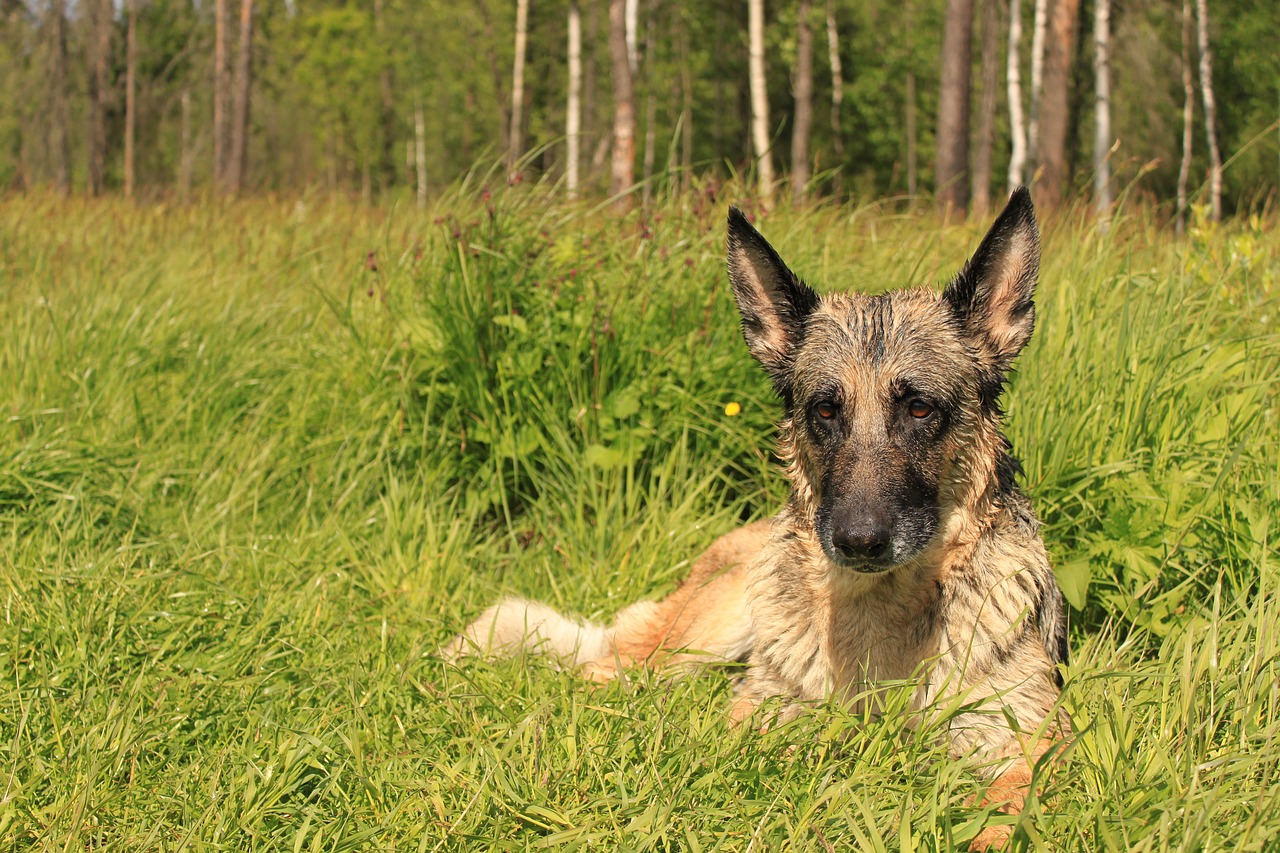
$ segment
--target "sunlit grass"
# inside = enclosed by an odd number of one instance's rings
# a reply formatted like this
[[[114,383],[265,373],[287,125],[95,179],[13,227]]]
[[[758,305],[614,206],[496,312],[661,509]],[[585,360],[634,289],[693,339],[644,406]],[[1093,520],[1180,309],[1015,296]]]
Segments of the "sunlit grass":
[[[742,346],[722,262],[724,197],[687,196],[621,219],[525,193],[490,197],[472,185],[427,211],[365,209],[314,199],[185,208],[11,197],[0,210],[0,605],[0,837],[15,847],[345,849],[952,849],[1000,817],[973,805],[974,770],[946,759],[937,734],[824,709],[764,736],[727,727],[729,676],[590,689],[537,659],[446,667],[431,651],[499,593],[520,592],[593,617],[673,587],[699,549],[740,521],[769,514],[786,491],[769,451],[778,404]],[[1108,234],[1065,218],[1047,221],[1038,328],[1007,396],[1010,432],[1073,610],[1067,701],[1079,734],[1023,820],[1018,842],[1039,849],[1267,849],[1279,831],[1280,689],[1275,519],[1280,509],[1280,431],[1276,410],[1280,250],[1272,222],[1202,226],[1180,243],[1142,210],[1116,216]],[[950,224],[880,205],[771,214],[758,223],[795,269],[821,290],[944,280],[978,242],[986,222]]]

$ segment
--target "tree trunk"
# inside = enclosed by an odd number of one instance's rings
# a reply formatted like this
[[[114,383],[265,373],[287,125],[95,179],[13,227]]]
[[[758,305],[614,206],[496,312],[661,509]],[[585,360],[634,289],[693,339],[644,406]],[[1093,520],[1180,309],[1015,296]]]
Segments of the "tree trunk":
[[[415,97],[414,126],[415,130],[414,151],[414,159],[416,170],[416,201],[418,209],[425,209],[427,197],[426,144],[425,119],[421,96]]]
[[[809,148],[813,109],[813,41],[809,18],[811,0],[799,0],[798,10],[796,66],[793,75],[795,114],[792,137],[792,188],[793,202],[800,205],[805,199],[811,172]]]
[[[947,0],[942,50],[936,148],[936,183],[937,201],[944,209],[952,208],[963,215],[968,205],[968,181],[965,173],[968,165],[969,111],[973,0]]]
[[[214,73],[213,90],[213,181],[217,189],[222,190],[225,186],[228,159],[229,95],[230,84],[228,39],[227,0],[214,0],[215,14]]]
[[[626,0],[610,0],[610,27],[609,40],[614,98],[613,144],[610,193],[617,197],[616,204],[622,209],[631,205],[631,196],[622,194],[634,185],[634,146],[635,128],[633,84],[627,49],[625,11]]]
[[[1200,76],[1208,150],[1210,161],[1209,184],[1212,221],[1220,221],[1222,212],[1221,194],[1222,188],[1222,163],[1215,130],[1216,112],[1212,79],[1212,58],[1209,40],[1207,4],[1206,0],[1197,0],[1197,25],[1199,54]]]
[[[89,81],[87,151],[88,173],[88,188],[91,195],[100,195],[105,187],[105,174],[107,141],[106,134],[106,116],[110,99],[109,68],[112,20],[112,0],[91,0],[91,64]]]
[[[506,100],[503,96],[504,73],[494,48],[497,43],[497,38],[489,12],[487,0],[474,0],[474,6],[478,13],[481,24],[478,40],[484,47],[486,59],[491,71],[495,96],[498,106],[499,118],[498,125],[498,146],[502,148],[505,155],[509,130],[509,114]]]
[[[395,78],[392,52],[388,50],[383,52],[379,77],[380,108],[379,113],[380,137],[380,154],[378,166],[378,184],[382,190],[389,189],[396,181],[395,149],[396,145],[396,117]],[[380,44],[386,44],[389,38],[385,16],[385,0],[376,0],[374,7],[375,34]],[[464,132],[463,148],[468,147],[469,135]],[[472,111],[468,111],[466,121],[470,120]]]
[[[581,103],[582,68],[582,54],[581,18],[578,0],[569,0],[568,19],[568,88],[566,118],[566,188],[570,199],[578,198],[579,176],[582,108]]]
[[[993,154],[999,81],[1000,0],[981,0],[982,12],[981,94],[979,104],[975,149],[972,153],[972,173],[971,198],[973,211],[984,216],[990,205],[990,190],[993,172]]]
[[[48,29],[52,42],[49,53],[49,88],[50,122],[49,143],[51,151],[54,184],[58,192],[64,195],[70,193],[69,110],[67,87],[67,26],[64,0],[51,0],[48,9]]]
[[[653,62],[656,41],[655,12],[655,0],[651,0],[647,5],[646,40],[644,57],[645,67],[646,113],[645,119],[646,125],[642,162],[643,185],[642,194],[643,203],[647,206],[652,198],[652,181],[656,152],[656,85]]]
[[[1053,209],[1062,203],[1067,182],[1066,145],[1070,109],[1069,105],[1070,77],[1074,34],[1080,0],[1055,0],[1051,11],[1044,70],[1037,153],[1037,169],[1040,175],[1038,203],[1046,209]]]
[[[1094,150],[1094,170],[1095,208],[1099,214],[1104,215],[1109,211],[1112,201],[1110,181],[1109,158],[1112,142],[1110,111],[1110,0],[1095,0],[1094,33],[1095,55],[1094,59],[1096,112]]]
[[[1043,92],[1043,69],[1045,53],[1046,34],[1048,23],[1048,0],[1036,0],[1034,9],[1030,75],[1030,111],[1027,140],[1027,159],[1030,172],[1028,179],[1033,181],[1039,164],[1040,120],[1041,103]]]
[[[764,39],[764,0],[748,0],[749,26],[749,76],[751,97],[752,135],[757,162],[760,196],[766,206],[771,206],[773,201],[774,177],[770,146]]]
[[[513,63],[511,110],[511,119],[507,152],[507,163],[509,179],[514,182],[517,176],[517,165],[522,153],[522,134],[524,91],[524,76],[527,42],[527,35],[529,0],[517,0],[517,12],[515,38],[515,55]]]
[[[916,107],[917,97],[915,73],[909,70],[906,74],[906,112],[905,117],[907,176],[907,193],[909,198],[914,199],[918,194],[918,136]]]
[[[129,198],[133,197],[135,189],[136,93],[137,37],[136,33],[137,15],[137,0],[128,0],[127,9],[128,14],[126,56],[126,104],[124,154],[124,195]]]
[[[194,154],[191,136],[191,102],[190,91],[184,87],[181,96],[180,157],[179,164],[179,194],[182,201],[188,201],[192,185],[194,167]]]
[[[1009,25],[1007,67],[1007,85],[1010,120],[1011,154],[1008,169],[1008,193],[1025,183],[1026,149],[1026,131],[1024,120],[1020,74],[1021,10],[1021,0],[1009,0]]]
[[[838,159],[842,159],[844,151],[841,118],[841,107],[843,99],[843,84],[841,60],[839,50],[839,37],[835,12],[835,0],[828,0],[826,12],[829,61],[831,73],[832,92],[831,125],[833,136],[833,148]]]
[[[1183,0],[1182,13],[1182,25],[1181,66],[1184,95],[1183,118],[1182,154],[1177,184],[1176,234],[1180,236],[1184,233],[1187,207],[1187,184],[1189,176],[1193,143],[1194,101],[1194,90],[1191,57],[1192,25],[1191,0]]]
[[[242,0],[241,4],[238,54],[235,67],[233,112],[231,127],[231,144],[227,172],[227,191],[233,195],[241,193],[247,172],[247,150],[252,64],[252,40],[254,0]]]

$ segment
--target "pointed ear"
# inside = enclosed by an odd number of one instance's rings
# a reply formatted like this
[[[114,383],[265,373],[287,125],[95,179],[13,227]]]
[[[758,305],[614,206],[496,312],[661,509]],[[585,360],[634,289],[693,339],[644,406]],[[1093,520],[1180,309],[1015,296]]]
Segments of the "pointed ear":
[[[777,391],[785,397],[789,393],[792,357],[803,335],[804,320],[818,306],[819,296],[791,272],[776,252],[737,208],[730,207],[728,221],[727,262],[730,281],[742,319],[743,333],[750,352],[769,374]]]
[[[1024,186],[1015,191],[975,253],[943,295],[952,312],[972,337],[994,360],[1001,373],[1008,371],[1014,359],[1030,339],[1034,324],[1033,296],[1038,274],[1040,254],[1039,235],[1030,194]]]

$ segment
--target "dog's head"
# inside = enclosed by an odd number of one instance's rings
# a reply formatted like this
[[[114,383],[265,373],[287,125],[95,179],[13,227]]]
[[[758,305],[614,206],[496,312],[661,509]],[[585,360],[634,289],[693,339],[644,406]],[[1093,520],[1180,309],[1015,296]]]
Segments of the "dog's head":
[[[729,211],[728,269],[749,350],[768,373],[785,406],[781,448],[793,481],[793,499],[811,524],[827,557],[835,564],[863,572],[883,572],[913,561],[992,488],[1010,487],[1014,468],[999,428],[998,398],[1012,363],[1031,336],[1034,319],[1033,294],[1040,262],[1038,233],[1029,192],[1019,188],[961,272],[941,293],[921,287],[872,296],[853,293],[820,296],[804,284],[736,208]]]

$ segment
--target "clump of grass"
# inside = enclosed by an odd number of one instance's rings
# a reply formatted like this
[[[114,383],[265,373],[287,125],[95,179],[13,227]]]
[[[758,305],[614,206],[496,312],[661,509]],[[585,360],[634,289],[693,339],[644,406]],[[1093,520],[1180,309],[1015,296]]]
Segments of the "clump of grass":
[[[699,193],[618,219],[531,192],[491,195],[472,185],[427,212],[370,210],[315,200],[140,209],[121,202],[14,198],[0,211],[3,335],[0,339],[0,492],[1,836],[22,846],[342,848],[564,847],[954,849],[1001,816],[973,804],[974,770],[944,759],[938,732],[822,709],[765,736],[727,728],[728,676],[590,689],[537,659],[447,667],[430,654],[463,620],[503,592],[521,592],[594,617],[671,587],[700,548],[741,521],[770,513],[786,490],[769,454],[777,403],[743,348],[722,265],[724,200]],[[1275,836],[1277,598],[1273,520],[1280,505],[1275,389],[1280,248],[1266,222],[1201,227],[1181,244],[1137,210],[1101,234],[1074,220],[1048,220],[1037,332],[1007,396],[1010,429],[1074,614],[1066,700],[1079,734],[1019,827],[1020,844],[1043,849],[1266,848]],[[797,270],[819,289],[886,288],[950,275],[987,223],[949,224],[876,206],[772,213],[759,224]]]

